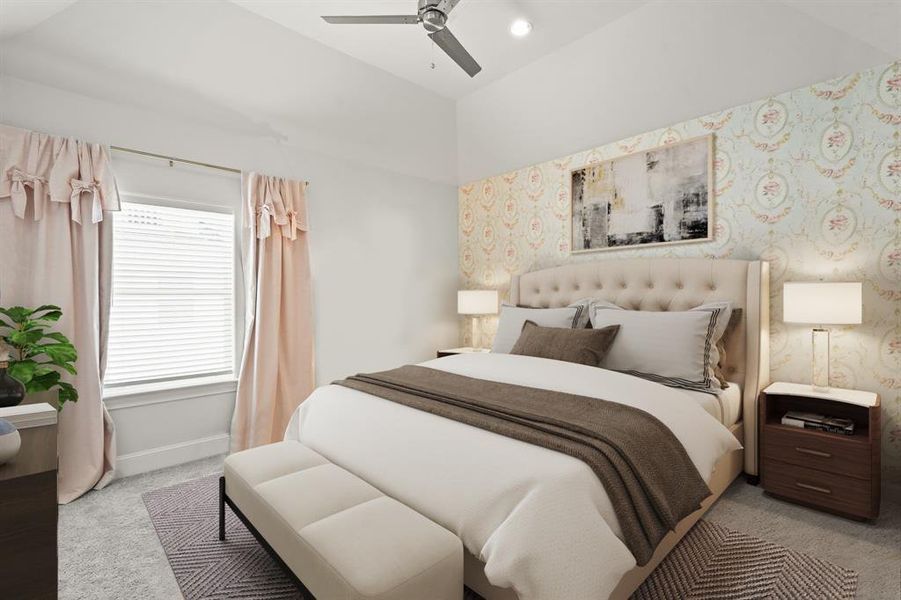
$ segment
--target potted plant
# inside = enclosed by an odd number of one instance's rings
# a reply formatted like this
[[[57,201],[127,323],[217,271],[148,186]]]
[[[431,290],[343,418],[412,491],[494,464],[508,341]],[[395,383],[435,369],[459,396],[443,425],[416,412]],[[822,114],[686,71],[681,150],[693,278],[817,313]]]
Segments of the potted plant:
[[[0,307],[0,332],[5,343],[10,349],[6,362],[0,355],[0,388],[10,376],[24,387],[24,393],[34,393],[57,389],[57,409],[61,410],[65,402],[78,400],[77,390],[70,383],[61,380],[61,371],[77,374],[74,363],[77,359],[77,351],[67,337],[61,333],[48,330],[62,315],[61,308],[53,305],[44,305],[34,308],[17,306],[6,308]],[[0,399],[7,398],[6,406],[18,404],[22,399],[14,394],[0,392]],[[2,368],[5,361],[6,369]]]

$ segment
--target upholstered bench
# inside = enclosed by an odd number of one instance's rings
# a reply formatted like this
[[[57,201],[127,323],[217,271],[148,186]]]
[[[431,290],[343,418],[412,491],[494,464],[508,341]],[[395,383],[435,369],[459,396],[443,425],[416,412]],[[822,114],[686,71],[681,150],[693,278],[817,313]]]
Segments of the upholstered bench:
[[[225,540],[225,504],[229,505],[262,544],[293,577],[303,592],[320,600],[461,600],[463,593],[463,547],[455,535],[350,473],[298,442],[286,441],[235,453],[226,458],[220,485],[220,539]]]

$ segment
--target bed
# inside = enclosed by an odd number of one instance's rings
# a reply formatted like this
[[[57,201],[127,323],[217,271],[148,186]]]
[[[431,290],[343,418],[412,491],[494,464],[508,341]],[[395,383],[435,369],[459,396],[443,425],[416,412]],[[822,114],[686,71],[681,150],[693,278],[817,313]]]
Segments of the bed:
[[[712,300],[729,300],[743,315],[727,344],[724,371],[727,379],[735,384],[728,398],[705,399],[629,375],[580,365],[514,355],[459,355],[426,362],[422,366],[476,378],[597,397],[611,396],[653,414],[677,435],[712,492],[697,511],[685,517],[659,544],[650,559],[640,567],[624,545],[610,501],[596,477],[577,459],[339,386],[322,386],[295,412],[285,438],[296,439],[457,534],[466,546],[466,584],[488,600],[590,597],[628,598],[739,474],[757,475],[755,403],[768,378],[768,265],[762,261],[658,258],[610,260],[573,264],[526,273],[512,279],[509,302],[536,308],[563,307],[586,296],[609,301],[629,309],[682,311]]]

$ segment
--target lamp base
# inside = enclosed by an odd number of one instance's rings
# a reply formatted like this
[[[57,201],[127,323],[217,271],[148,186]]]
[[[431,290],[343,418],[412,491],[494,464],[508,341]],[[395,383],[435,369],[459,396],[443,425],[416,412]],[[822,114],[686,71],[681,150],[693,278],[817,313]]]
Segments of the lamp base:
[[[477,316],[470,317],[472,321],[471,325],[472,329],[471,334],[471,347],[475,350],[481,350],[481,317]]]
[[[821,392],[830,392],[830,330],[823,328],[813,328],[812,333],[812,387],[814,391]]]

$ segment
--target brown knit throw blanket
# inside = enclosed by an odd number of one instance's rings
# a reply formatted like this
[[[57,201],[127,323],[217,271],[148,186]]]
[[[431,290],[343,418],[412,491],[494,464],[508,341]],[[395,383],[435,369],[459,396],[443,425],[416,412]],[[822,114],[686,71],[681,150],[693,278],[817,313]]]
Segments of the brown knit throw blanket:
[[[467,377],[419,366],[409,365],[383,372],[357,375],[334,383],[388,400],[575,457],[591,467],[610,497],[627,545],[639,565],[647,564],[661,539],[682,519],[700,507],[700,503],[711,493],[682,445],[669,428],[645,411],[605,400]]]

